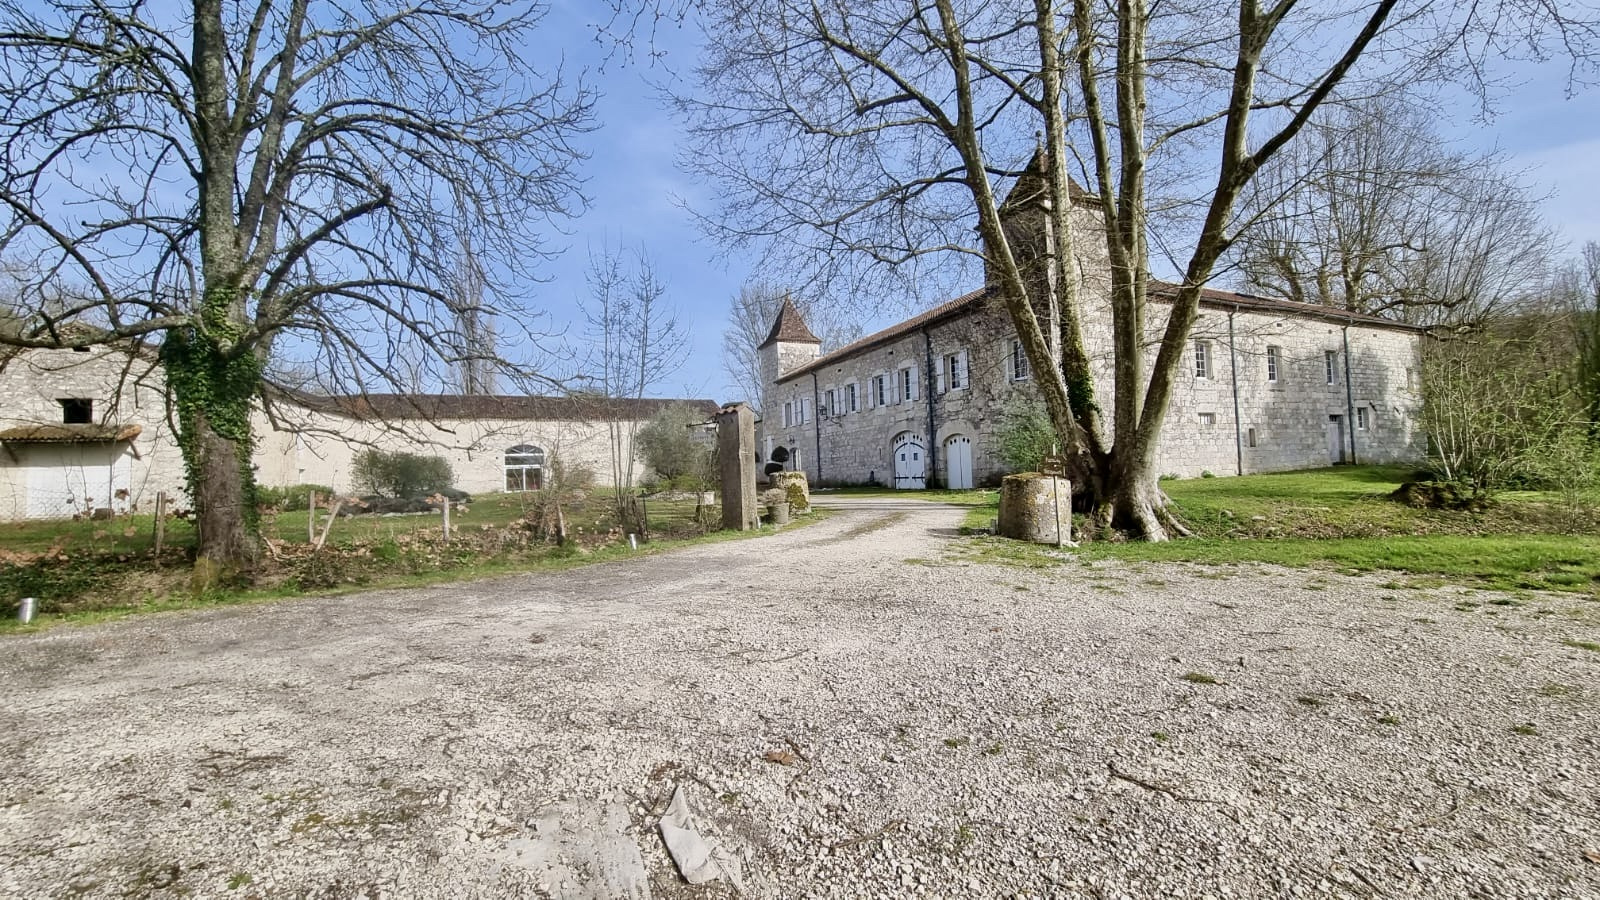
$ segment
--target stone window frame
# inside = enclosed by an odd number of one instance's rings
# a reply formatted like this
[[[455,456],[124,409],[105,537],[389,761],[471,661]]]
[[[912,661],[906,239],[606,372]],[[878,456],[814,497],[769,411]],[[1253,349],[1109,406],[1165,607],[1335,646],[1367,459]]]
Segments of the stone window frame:
[[[93,424],[95,402],[92,398],[72,397],[58,398],[62,411],[62,424]]]
[[[857,382],[850,382],[844,388],[846,409],[844,411],[848,413],[855,413],[859,411],[859,392]]]
[[[1007,372],[1009,380],[1015,382],[1031,380],[1031,368],[1020,338],[1011,338],[1007,366]]]
[[[1369,408],[1363,405],[1355,407],[1356,417],[1356,427],[1358,431],[1365,431],[1369,429],[1372,417]]]
[[[1324,357],[1326,376],[1326,384],[1332,386],[1337,384],[1338,368],[1338,352],[1335,350],[1324,350]]]
[[[940,393],[964,390],[970,386],[970,376],[966,348],[953,353],[945,354],[939,371]]]
[[[1212,363],[1211,342],[1207,340],[1194,340],[1193,345],[1195,363],[1194,374],[1196,378],[1210,379],[1212,372]]]
[[[1276,345],[1267,345],[1266,350],[1266,380],[1270,383],[1277,383],[1280,379],[1281,357],[1281,348]]]
[[[910,403],[918,400],[917,367],[914,363],[897,368],[895,390],[896,402]]]
[[[835,416],[839,414],[837,406],[837,390],[831,386],[823,391],[823,401],[819,409],[818,413],[820,417],[824,417]]]
[[[783,404],[783,422],[785,428],[793,427],[794,423],[794,406],[793,401],[785,401]]]
[[[1258,439],[1257,430],[1254,426],[1247,429],[1246,442],[1246,446],[1250,448],[1256,448],[1258,445]]]
[[[1199,412],[1197,415],[1200,426],[1213,427],[1217,424],[1217,416],[1215,412]]]
[[[869,401],[874,408],[883,407],[889,405],[888,394],[888,374],[881,372],[872,376],[869,386]]]

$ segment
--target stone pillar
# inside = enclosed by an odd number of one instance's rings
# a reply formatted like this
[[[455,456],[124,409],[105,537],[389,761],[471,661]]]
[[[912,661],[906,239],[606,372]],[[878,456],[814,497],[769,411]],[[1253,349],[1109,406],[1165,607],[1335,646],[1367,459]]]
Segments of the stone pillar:
[[[755,437],[753,412],[746,404],[737,403],[723,407],[716,416],[720,483],[722,498],[722,528],[732,530],[752,530],[758,527],[755,461]]]
[[[1067,479],[1035,473],[1008,475],[1002,481],[999,515],[999,532],[1001,536],[1038,543],[1063,544],[1071,541],[1071,487]]]

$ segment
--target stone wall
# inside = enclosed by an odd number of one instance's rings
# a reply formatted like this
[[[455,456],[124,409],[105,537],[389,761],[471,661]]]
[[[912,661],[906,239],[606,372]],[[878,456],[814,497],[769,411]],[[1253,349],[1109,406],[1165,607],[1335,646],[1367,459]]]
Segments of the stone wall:
[[[261,439],[256,453],[259,479],[265,485],[322,484],[342,493],[358,490],[351,475],[356,456],[369,447],[444,457],[451,465],[457,487],[473,494],[505,490],[504,451],[514,446],[528,444],[545,450],[547,461],[558,455],[568,466],[588,467],[595,473],[597,485],[614,484],[610,454],[610,439],[606,423],[549,421],[445,419],[366,422],[319,414],[304,414],[297,419],[297,432],[272,431],[264,420],[256,422]],[[633,460],[635,479],[643,474],[643,465]]]
[[[118,351],[99,348],[86,353],[64,350],[37,350],[18,355],[0,371],[0,430],[22,425],[61,424],[63,398],[92,399],[94,424],[141,426],[138,438],[121,444],[9,444],[0,451],[0,521],[36,517],[46,494],[72,494],[72,505],[58,506],[55,516],[90,511],[84,505],[150,512],[158,491],[167,491],[177,505],[188,506],[181,452],[168,424],[164,379],[158,366]],[[504,451],[519,444],[533,444],[573,465],[592,468],[600,485],[613,484],[609,430],[605,422],[446,419],[367,422],[291,408],[276,410],[276,420],[258,412],[253,422],[257,443],[255,463],[259,485],[323,484],[343,493],[356,490],[351,473],[356,455],[368,447],[443,456],[451,463],[458,487],[476,494],[505,490]],[[113,503],[97,483],[108,464],[115,466],[114,482],[125,483],[128,496]],[[626,455],[637,479],[645,472],[631,452]]]
[[[157,492],[166,491],[179,503],[186,504],[181,453],[167,423],[164,379],[159,368],[143,358],[130,359],[126,353],[98,348],[85,352],[66,350],[33,350],[9,359],[0,374],[0,430],[19,426],[63,423],[62,398],[92,400],[92,422],[101,425],[139,425],[141,433],[132,441],[113,444],[7,444],[0,452],[0,520],[28,518],[30,483],[35,503],[62,501],[61,509],[89,513],[87,506],[151,511]],[[110,463],[126,476],[127,498],[113,498],[98,484],[85,484],[84,470],[101,468]],[[65,488],[73,497],[55,497]]]

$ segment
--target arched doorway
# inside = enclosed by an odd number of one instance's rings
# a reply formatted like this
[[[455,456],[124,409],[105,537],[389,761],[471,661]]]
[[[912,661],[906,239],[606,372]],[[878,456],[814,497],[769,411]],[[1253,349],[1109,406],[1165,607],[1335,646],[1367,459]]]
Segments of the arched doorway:
[[[947,438],[944,443],[944,459],[946,467],[946,487],[950,489],[969,489],[973,487],[972,472],[972,442],[969,436],[957,434]]]
[[[894,486],[898,489],[921,489],[925,487],[926,464],[926,450],[922,436],[903,431],[894,438],[891,445],[893,460]]]

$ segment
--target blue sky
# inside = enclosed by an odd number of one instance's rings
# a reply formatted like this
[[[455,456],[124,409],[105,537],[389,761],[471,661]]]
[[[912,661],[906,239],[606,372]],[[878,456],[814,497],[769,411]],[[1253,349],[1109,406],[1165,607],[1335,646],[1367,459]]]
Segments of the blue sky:
[[[591,207],[560,241],[566,253],[545,267],[550,280],[535,290],[554,325],[582,337],[576,302],[584,292],[589,246],[644,247],[691,334],[690,355],[681,370],[656,384],[655,394],[729,399],[733,392],[721,365],[721,341],[730,300],[751,273],[749,258],[726,258],[700,233],[680,203],[694,204],[710,187],[693,183],[675,168],[675,156],[682,146],[681,130],[650,84],[666,76],[663,69],[622,60],[592,38],[603,4],[567,0],[555,3],[543,28],[549,53],[563,52],[569,68],[586,68],[588,81],[602,93],[596,108],[597,129],[582,141],[592,156],[584,167]],[[1525,67],[1501,94],[1492,120],[1482,121],[1471,104],[1461,102],[1444,129],[1470,147],[1501,147],[1537,192],[1547,193],[1546,217],[1574,250],[1587,240],[1600,241],[1600,89],[1593,88],[1569,97],[1565,65]],[[693,65],[695,31],[670,25],[657,38],[668,65],[684,72]],[[894,311],[885,311],[867,330],[900,318]],[[929,306],[945,298],[928,297]]]

